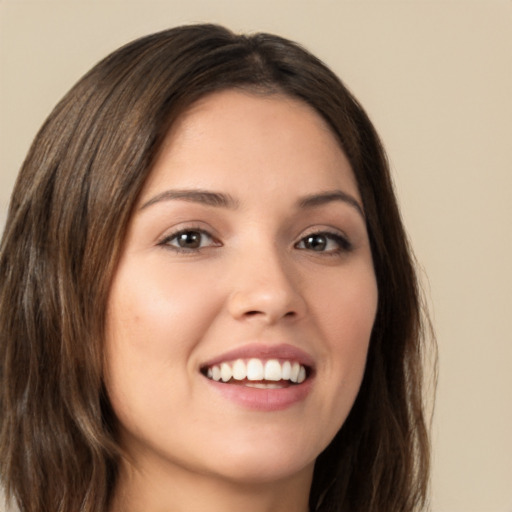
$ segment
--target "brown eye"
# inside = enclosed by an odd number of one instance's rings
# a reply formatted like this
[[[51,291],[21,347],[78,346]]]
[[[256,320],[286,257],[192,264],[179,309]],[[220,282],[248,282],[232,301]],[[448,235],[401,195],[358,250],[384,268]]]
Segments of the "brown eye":
[[[346,252],[352,250],[352,245],[348,239],[336,233],[322,232],[310,234],[300,240],[295,246],[298,249],[331,254]]]
[[[211,235],[204,231],[195,229],[188,229],[186,230],[182,230],[167,237],[158,245],[161,245],[173,249],[179,252],[194,252],[211,246],[218,245],[218,243],[214,241]]]
[[[183,232],[176,236],[176,242],[179,247],[187,249],[196,249],[200,247],[202,242],[203,234],[197,231],[189,231],[187,232]]]
[[[303,239],[303,244],[305,249],[316,251],[324,251],[327,246],[327,238],[323,235],[311,235]]]

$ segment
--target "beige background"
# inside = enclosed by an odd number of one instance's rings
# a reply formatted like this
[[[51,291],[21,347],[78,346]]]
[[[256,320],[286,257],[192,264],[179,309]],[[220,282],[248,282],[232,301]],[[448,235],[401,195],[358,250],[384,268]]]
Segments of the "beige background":
[[[434,464],[432,508],[434,512],[512,512],[512,339],[510,321],[512,302],[512,204],[512,1],[436,1],[246,0],[90,1],[0,0],[0,229],[3,224],[9,196],[17,170],[36,131],[57,100],[97,60],[121,44],[146,33],[185,22],[216,21],[242,31],[271,31],[298,40],[326,61],[361,99],[382,135],[390,157],[405,220],[421,265],[429,279],[427,290],[438,335],[440,355],[440,376],[434,430]]]

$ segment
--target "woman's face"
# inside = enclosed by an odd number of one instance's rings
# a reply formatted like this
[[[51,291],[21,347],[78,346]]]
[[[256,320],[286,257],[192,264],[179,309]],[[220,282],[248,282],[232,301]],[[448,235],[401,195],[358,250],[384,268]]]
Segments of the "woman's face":
[[[120,425],[120,441],[140,469],[165,468],[175,474],[208,475],[239,482],[269,481],[295,475],[311,475],[315,458],[328,445],[347,417],[360,386],[377,305],[377,288],[360,195],[351,167],[326,123],[305,103],[280,95],[259,96],[230,90],[210,95],[194,105],[171,129],[135,210],[109,297],[106,345],[106,386]]]

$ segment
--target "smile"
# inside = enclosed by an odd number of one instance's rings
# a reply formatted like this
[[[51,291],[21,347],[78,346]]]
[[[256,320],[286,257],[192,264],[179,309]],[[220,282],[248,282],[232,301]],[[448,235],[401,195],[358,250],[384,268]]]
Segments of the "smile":
[[[253,411],[264,412],[282,411],[302,403],[306,400],[314,386],[316,371],[316,362],[311,355],[294,345],[285,343],[275,344],[250,343],[239,346],[202,363],[199,368],[200,372],[211,391],[239,407]]]
[[[294,384],[300,384],[304,382],[308,375],[308,369],[296,361],[290,360],[267,359],[252,358],[247,360],[239,359],[209,366],[202,368],[201,372],[209,379],[218,382],[243,385],[250,387],[254,387],[268,389],[279,388]]]

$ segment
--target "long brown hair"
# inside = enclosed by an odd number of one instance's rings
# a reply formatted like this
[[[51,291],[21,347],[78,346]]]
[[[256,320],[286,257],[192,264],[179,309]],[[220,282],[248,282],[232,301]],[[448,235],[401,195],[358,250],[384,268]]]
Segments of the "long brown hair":
[[[196,25],[176,28],[139,39],[108,56],[85,75],[54,109],[35,139],[22,168],[14,190],[0,251],[0,474],[7,493],[15,498],[22,512],[106,512],[115,485],[121,451],[116,441],[116,421],[102,381],[102,348],[109,289],[132,210],[163,139],[175,119],[196,100],[215,90],[241,88],[264,93],[280,92],[309,103],[329,123],[351,163],[364,204],[379,293],[379,303],[363,383],[351,413],[333,441],[317,460],[310,498],[311,510],[355,512],[408,512],[421,509],[426,501],[429,464],[429,447],[422,400],[422,359],[425,345],[417,280],[381,143],[365,112],[336,76],[323,63],[295,43],[269,34],[237,35],[214,25]]]

